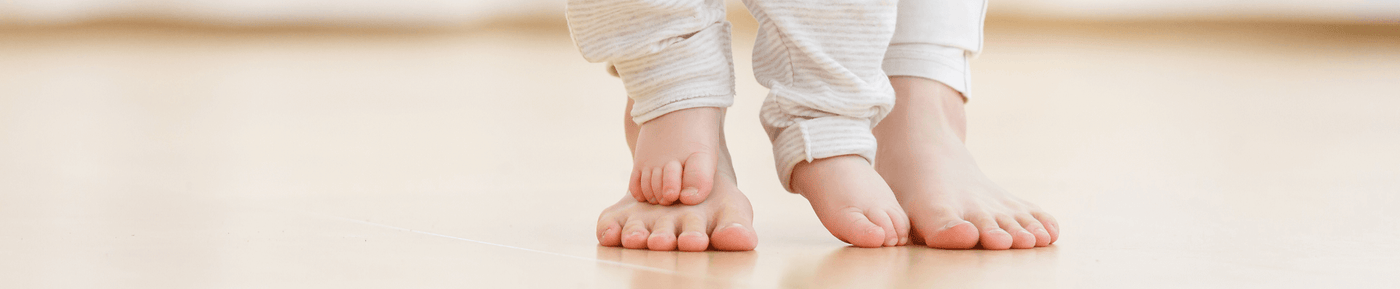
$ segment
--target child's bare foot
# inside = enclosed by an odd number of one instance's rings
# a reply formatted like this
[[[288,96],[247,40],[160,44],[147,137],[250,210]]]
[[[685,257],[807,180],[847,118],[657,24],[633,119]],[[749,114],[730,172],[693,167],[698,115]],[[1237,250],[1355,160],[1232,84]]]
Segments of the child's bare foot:
[[[874,130],[879,144],[875,169],[890,185],[902,206],[909,215],[915,240],[936,248],[967,249],[980,245],[986,249],[1029,248],[1049,245],[1057,240],[1059,232],[1058,224],[1052,217],[1033,204],[1010,195],[982,173],[964,144],[966,125],[961,94],[937,81],[911,77],[892,77],[891,82],[896,91],[897,104],[891,112]]]
[[[711,191],[715,173],[718,145],[723,113],[720,108],[702,107],[675,111],[648,121],[640,126],[635,139],[630,139],[633,151],[634,168],[629,181],[629,192],[636,201],[664,205],[669,205],[678,200],[683,204],[694,205],[704,201]],[[632,104],[629,99],[629,111]],[[630,116],[627,121],[631,123]]]
[[[695,204],[686,206],[669,206],[641,202],[625,196],[617,203],[604,210],[599,217],[597,235],[600,244],[604,246],[621,246],[635,249],[701,251],[711,248],[719,250],[751,250],[756,246],[757,238],[752,225],[752,206],[738,189],[720,126],[716,126],[714,150],[715,148],[719,170],[713,173],[713,183],[705,187],[710,190],[707,196]],[[628,118],[625,124],[629,147],[638,150],[640,129]],[[716,109],[717,117],[722,118],[724,112]],[[627,111],[632,107],[630,100]]]
[[[823,225],[838,239],[859,247],[893,246],[907,244],[910,229],[908,218],[900,207],[890,188],[865,159],[855,155],[845,155],[799,163],[793,170],[791,177],[791,188],[808,199]]]

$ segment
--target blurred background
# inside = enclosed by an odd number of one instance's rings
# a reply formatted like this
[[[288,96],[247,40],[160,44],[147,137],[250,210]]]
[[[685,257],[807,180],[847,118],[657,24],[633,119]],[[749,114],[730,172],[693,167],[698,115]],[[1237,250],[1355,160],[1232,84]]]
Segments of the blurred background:
[[[421,0],[391,1],[355,0],[347,1],[311,0],[274,1],[270,0],[235,1],[229,0],[178,1],[66,0],[8,0],[0,4],[0,24],[21,25],[48,25],[82,23],[96,20],[131,19],[160,20],[236,26],[319,25],[365,27],[405,27],[474,25],[495,20],[515,18],[558,18],[563,12],[562,0],[484,1],[479,0],[451,1]],[[1005,0],[991,2],[990,16],[1063,20],[1130,20],[1301,21],[1339,23],[1393,23],[1400,12],[1400,0],[1348,0],[1326,1],[1290,0],[1277,1],[1257,0],[1223,1],[1189,0],[1182,1],[1154,0],[1116,1],[1112,0]]]
[[[753,80],[749,58],[756,25],[738,1],[729,1],[739,95],[725,125],[741,188],[753,202],[761,246],[751,254],[649,252],[596,247],[593,232],[597,212],[621,197],[630,164],[622,133],[624,89],[601,65],[584,62],[569,38],[561,1],[315,0],[0,0],[0,288],[418,287],[901,287],[1232,288],[1245,287],[1400,287],[1393,275],[1400,268],[1400,125],[1400,0],[1275,1],[1133,0],[991,0],[983,55],[973,62],[975,94],[969,104],[969,145],[988,175],[1012,192],[1054,213],[1066,232],[1053,247],[1011,251],[945,251],[915,247],[851,250],[825,232],[802,197],[785,193],[777,182],[767,138],[758,124],[758,106],[767,91]]]

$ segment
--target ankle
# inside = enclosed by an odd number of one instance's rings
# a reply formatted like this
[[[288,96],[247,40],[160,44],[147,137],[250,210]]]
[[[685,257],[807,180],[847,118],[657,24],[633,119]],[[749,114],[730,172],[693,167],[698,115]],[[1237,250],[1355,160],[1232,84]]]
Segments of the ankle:
[[[893,118],[898,121],[926,123],[925,129],[931,129],[942,138],[946,136],[955,137],[960,143],[966,140],[966,128],[965,99],[961,93],[943,83],[925,78],[901,76],[890,77],[891,83],[896,92],[897,104],[886,120]],[[943,134],[948,131],[951,135]]]

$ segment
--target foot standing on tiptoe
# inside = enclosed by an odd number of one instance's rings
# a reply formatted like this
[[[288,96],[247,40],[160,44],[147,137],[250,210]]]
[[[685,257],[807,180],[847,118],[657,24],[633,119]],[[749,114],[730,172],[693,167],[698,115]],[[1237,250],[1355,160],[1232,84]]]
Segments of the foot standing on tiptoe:
[[[806,198],[823,224],[834,237],[859,247],[897,246],[908,243],[909,222],[892,191],[872,166],[877,148],[876,140],[871,130],[891,109],[896,100],[888,79],[881,69],[882,58],[895,28],[896,1],[870,0],[829,1],[820,3],[794,0],[747,0],[743,1],[760,25],[754,49],[754,73],[759,83],[770,89],[761,109],[761,120],[772,142],[776,167],[783,187]]]
[[[910,218],[913,227],[911,235],[915,242],[938,248],[961,249],[979,247],[987,249],[1028,248],[1048,245],[1058,240],[1060,229],[1053,217],[1033,204],[1012,196],[984,175],[965,146],[967,119],[962,107],[971,89],[969,61],[982,49],[982,27],[986,4],[986,0],[941,0],[937,1],[900,1],[896,31],[885,55],[883,68],[890,77],[897,96],[897,104],[891,112],[874,130],[879,146],[875,168],[891,187]]]

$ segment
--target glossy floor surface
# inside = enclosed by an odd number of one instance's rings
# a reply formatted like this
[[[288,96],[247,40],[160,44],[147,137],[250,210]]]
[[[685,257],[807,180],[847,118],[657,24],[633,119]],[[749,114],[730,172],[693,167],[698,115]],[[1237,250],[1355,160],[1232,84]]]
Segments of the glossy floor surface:
[[[1051,247],[1004,251],[951,251],[916,247],[852,249],[827,234],[802,198],[782,191],[774,176],[768,142],[757,121],[757,108],[766,91],[752,80],[748,58],[754,28],[741,18],[735,31],[739,95],[726,124],[742,189],[755,205],[760,245],[755,252],[675,253],[597,247],[593,232],[598,211],[621,197],[630,164],[621,129],[624,94],[619,82],[581,58],[558,23],[447,30],[232,29],[135,24],[0,30],[0,288],[721,288],[1182,288],[1361,287],[1396,288],[1400,263],[1400,52],[1400,30],[1395,27],[1236,24],[988,22],[986,52],[975,62],[969,142],[986,172],[1012,192],[1047,209],[1061,221],[1062,237]]]

